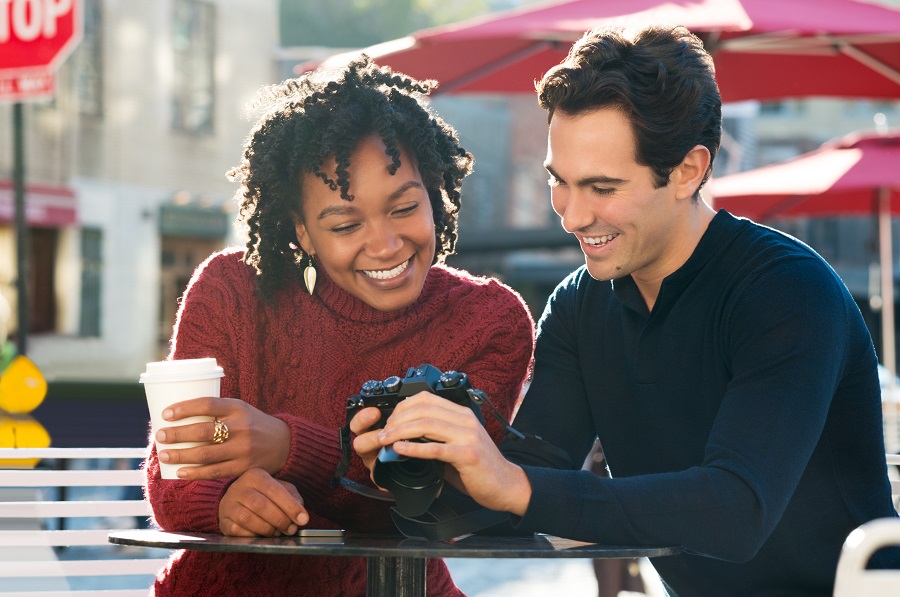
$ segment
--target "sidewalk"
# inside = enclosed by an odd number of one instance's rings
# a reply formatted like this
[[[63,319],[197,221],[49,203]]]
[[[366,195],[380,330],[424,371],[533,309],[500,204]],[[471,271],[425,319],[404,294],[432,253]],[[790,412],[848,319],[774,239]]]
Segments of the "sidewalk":
[[[510,595],[521,597],[536,597],[550,595],[564,595],[568,597],[597,597],[597,586],[590,560],[574,559],[476,559],[446,558],[445,561],[457,586],[469,597],[504,597]]]
[[[478,559],[446,558],[445,561],[457,586],[469,597],[505,597],[509,595],[520,597],[545,597],[549,595],[564,595],[568,597],[596,597],[598,590],[591,561],[586,559]],[[665,593],[649,562],[641,561],[642,573],[648,586],[646,594],[650,597],[664,597]],[[628,593],[635,597],[642,594]]]

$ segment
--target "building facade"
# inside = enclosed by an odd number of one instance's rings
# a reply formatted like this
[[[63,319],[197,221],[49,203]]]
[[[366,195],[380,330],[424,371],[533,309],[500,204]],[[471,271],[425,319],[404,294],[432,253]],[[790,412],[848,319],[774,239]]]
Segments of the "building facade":
[[[84,0],[84,39],[58,72],[54,98],[24,104],[25,170],[29,257],[28,281],[30,322],[26,351],[49,380],[136,381],[146,362],[164,358],[180,295],[195,267],[215,249],[241,242],[233,224],[235,216],[234,185],[226,179],[226,171],[240,160],[243,141],[251,126],[243,110],[259,88],[276,80],[277,0],[160,0],[152,2],[120,2],[113,0]],[[17,333],[17,265],[11,177],[13,173],[12,126],[0,125],[0,292],[12,305],[11,333]],[[12,106],[0,103],[0,122],[10,123]]]

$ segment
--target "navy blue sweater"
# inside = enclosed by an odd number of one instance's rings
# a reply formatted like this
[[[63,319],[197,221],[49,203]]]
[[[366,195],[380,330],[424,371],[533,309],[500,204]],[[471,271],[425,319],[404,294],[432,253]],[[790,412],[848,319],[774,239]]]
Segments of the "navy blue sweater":
[[[837,559],[843,540],[859,524],[877,517],[895,516],[885,464],[880,393],[873,342],[855,303],[837,274],[812,249],[792,237],[719,211],[687,263],[664,280],[652,313],[648,311],[632,278],[602,282],[592,279],[583,266],[559,284],[539,323],[533,382],[515,420],[515,428],[536,434],[567,451],[579,464],[598,435],[614,479],[601,478],[591,473],[524,467],[534,490],[530,504],[517,529],[609,544],[680,545],[686,554],[653,561],[669,590],[675,595],[831,595]],[[885,553],[876,565],[900,567],[893,553]]]

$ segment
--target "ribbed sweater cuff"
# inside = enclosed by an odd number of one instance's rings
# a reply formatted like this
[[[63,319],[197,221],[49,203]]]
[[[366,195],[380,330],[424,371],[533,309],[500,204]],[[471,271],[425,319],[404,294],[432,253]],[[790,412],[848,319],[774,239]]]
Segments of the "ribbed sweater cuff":
[[[317,499],[327,498],[331,492],[330,483],[342,456],[339,445],[339,430],[325,427],[289,414],[280,413],[275,416],[289,424],[291,431],[291,444],[289,457],[283,468],[276,476],[296,485],[305,501],[311,504]]]
[[[207,532],[220,533],[218,514],[221,500],[227,489],[234,480],[229,479],[205,483],[199,482],[192,492],[195,499],[187,500],[180,505],[185,519],[193,521],[192,526],[196,526],[199,532]]]

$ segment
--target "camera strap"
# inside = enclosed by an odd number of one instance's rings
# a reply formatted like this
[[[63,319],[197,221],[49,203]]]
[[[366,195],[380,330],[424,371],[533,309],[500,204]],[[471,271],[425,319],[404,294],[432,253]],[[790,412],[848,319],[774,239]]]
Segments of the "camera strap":
[[[343,477],[338,484],[351,492],[374,499],[394,502],[395,500],[391,493],[385,490],[380,490],[376,488],[370,487]]]
[[[411,538],[425,539],[431,541],[443,541],[468,535],[501,525],[508,530],[510,518],[508,513],[491,510],[479,506],[473,501],[476,508],[466,512],[459,513],[445,504],[445,498],[441,497],[434,501],[426,514],[421,517],[415,518],[406,517],[395,507],[391,508],[390,513],[393,521],[398,530],[405,536]]]
[[[331,482],[331,486],[335,488],[340,484],[349,470],[351,458],[351,450],[350,427],[349,422],[352,417],[348,412],[347,420],[344,426],[339,431],[339,441],[342,454],[342,458],[337,467]]]

